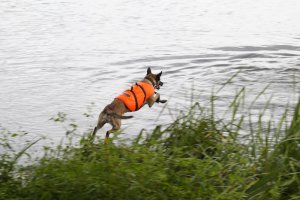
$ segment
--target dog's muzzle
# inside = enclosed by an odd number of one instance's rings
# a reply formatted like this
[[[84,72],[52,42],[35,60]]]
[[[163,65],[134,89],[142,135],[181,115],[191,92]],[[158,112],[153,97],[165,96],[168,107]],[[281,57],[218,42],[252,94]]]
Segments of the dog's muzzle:
[[[158,89],[159,90],[161,85],[162,86],[163,86],[163,82],[159,81],[159,83],[160,84],[156,85],[156,89]]]

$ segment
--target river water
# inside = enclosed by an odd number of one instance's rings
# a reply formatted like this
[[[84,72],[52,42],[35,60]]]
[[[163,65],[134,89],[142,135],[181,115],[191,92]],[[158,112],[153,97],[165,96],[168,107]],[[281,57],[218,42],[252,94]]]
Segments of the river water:
[[[12,131],[24,130],[34,135],[43,136],[55,141],[64,136],[64,131],[49,119],[59,112],[67,113],[70,118],[75,119],[82,129],[95,125],[99,112],[117,95],[133,83],[144,77],[148,66],[156,73],[163,71],[162,80],[165,84],[159,91],[164,98],[169,100],[168,105],[156,105],[150,109],[146,107],[133,114],[135,118],[123,121],[124,132],[130,137],[136,135],[143,128],[150,130],[157,125],[170,123],[178,110],[183,110],[191,104],[191,93],[194,93],[194,101],[205,102],[209,100],[213,88],[217,89],[239,70],[240,72],[230,85],[221,92],[221,102],[216,104],[217,112],[225,109],[229,102],[226,97],[234,95],[238,87],[247,86],[247,99],[253,99],[267,84],[272,83],[266,91],[266,95],[273,95],[273,107],[282,108],[289,102],[293,102],[293,94],[299,94],[300,67],[300,25],[299,20],[300,0],[192,0],[186,1],[166,0],[162,1],[130,0],[21,0],[0,0],[0,125]],[[83,115],[92,102],[91,117],[87,118]],[[258,105],[263,105],[268,97],[258,99]]]

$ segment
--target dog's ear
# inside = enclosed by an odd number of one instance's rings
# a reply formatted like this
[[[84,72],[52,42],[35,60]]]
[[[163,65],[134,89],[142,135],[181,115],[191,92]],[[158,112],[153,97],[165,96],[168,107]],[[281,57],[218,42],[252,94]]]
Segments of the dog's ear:
[[[161,74],[162,76],[162,71],[156,75],[156,79],[159,80],[160,80]]]
[[[147,70],[147,75],[151,74],[152,72],[151,73],[151,68],[149,66]]]

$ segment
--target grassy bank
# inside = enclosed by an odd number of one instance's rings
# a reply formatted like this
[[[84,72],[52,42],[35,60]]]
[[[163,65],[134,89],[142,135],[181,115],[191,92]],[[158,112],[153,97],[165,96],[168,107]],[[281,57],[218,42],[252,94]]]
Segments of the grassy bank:
[[[130,144],[124,143],[116,138],[112,139],[109,145],[103,145],[102,139],[96,138],[92,144],[88,135],[79,139],[72,134],[76,131],[76,124],[71,124],[68,137],[71,144],[52,148],[45,148],[44,156],[34,164],[27,166],[21,166],[17,164],[17,160],[26,154],[27,149],[34,145],[37,141],[30,142],[22,151],[13,152],[10,142],[16,135],[6,131],[1,135],[1,149],[6,150],[1,153],[0,164],[0,199],[144,199],[226,199],[230,200],[237,199],[273,200],[300,199],[300,144],[300,99],[293,113],[291,120],[287,120],[288,112],[283,113],[281,119],[276,123],[262,120],[268,105],[259,113],[255,123],[249,114],[238,115],[244,90],[242,89],[237,94],[229,106],[230,120],[224,120],[218,117],[214,111],[215,99],[212,95],[211,108],[205,109],[196,102],[188,112],[181,114],[173,123],[166,127],[156,127],[152,133],[141,132]],[[247,135],[243,130],[246,123],[248,127]],[[62,120],[61,116],[55,120]]]

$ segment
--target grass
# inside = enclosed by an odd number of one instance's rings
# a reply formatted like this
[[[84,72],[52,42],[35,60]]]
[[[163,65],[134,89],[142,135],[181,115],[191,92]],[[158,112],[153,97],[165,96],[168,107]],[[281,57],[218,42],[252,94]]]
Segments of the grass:
[[[186,113],[182,113],[173,123],[165,127],[158,126],[150,133],[142,132],[128,144],[115,137],[108,145],[104,145],[102,139],[98,138],[91,144],[88,135],[78,138],[77,127],[73,122],[69,124],[70,130],[66,131],[70,142],[66,145],[61,145],[45,149],[44,155],[31,165],[20,165],[17,161],[20,157],[26,155],[26,150],[35,144],[37,140],[28,144],[20,151],[14,151],[10,143],[16,135],[7,131],[2,131],[1,144],[2,153],[0,159],[0,199],[152,199],[200,199],[227,200],[238,199],[273,200],[300,199],[300,98],[290,117],[288,110],[284,111],[279,121],[264,120],[270,104],[270,99],[255,119],[251,113],[251,109],[255,102],[263,92],[246,107],[245,102],[245,88],[241,88],[231,102],[226,113],[226,120],[215,113],[214,104],[218,100],[217,94],[213,94],[210,102],[211,106],[203,107],[198,103],[194,103]],[[61,113],[52,120],[66,122],[66,116]]]

